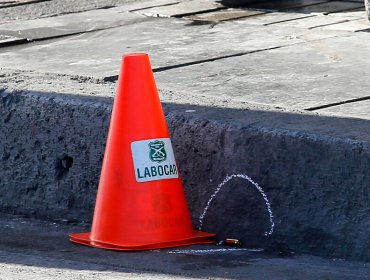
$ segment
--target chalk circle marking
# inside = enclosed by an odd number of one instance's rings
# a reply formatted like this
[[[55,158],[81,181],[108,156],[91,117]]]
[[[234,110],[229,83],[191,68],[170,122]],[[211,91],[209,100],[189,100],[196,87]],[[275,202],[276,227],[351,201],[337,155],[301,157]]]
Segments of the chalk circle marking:
[[[264,200],[268,213],[269,213],[270,229],[264,233],[265,236],[272,235],[272,234],[274,230],[274,222],[273,218],[274,218],[270,203],[263,189],[254,181],[248,176],[244,174],[233,174],[231,175],[226,177],[218,186],[215,191],[211,196],[207,203],[207,204],[202,214],[200,215],[199,220],[199,230],[201,230],[203,225],[203,222],[208,210],[209,209],[212,202],[216,197],[219,192],[223,186],[231,180],[235,178],[240,178],[246,180],[252,184],[259,192],[262,196]]]
[[[261,248],[256,249],[240,248],[227,248],[223,249],[200,249],[194,250],[196,249],[175,250],[172,250],[167,253],[174,254],[210,254],[215,253],[234,252],[246,251],[251,252],[261,252],[265,249],[259,249]]]

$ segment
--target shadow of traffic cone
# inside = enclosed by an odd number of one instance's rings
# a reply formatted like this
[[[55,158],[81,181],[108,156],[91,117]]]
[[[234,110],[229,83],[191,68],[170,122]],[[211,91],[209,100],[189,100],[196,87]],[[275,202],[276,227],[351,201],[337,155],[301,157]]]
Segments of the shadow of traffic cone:
[[[70,234],[70,241],[94,247],[117,250],[145,250],[205,243],[213,243],[213,234],[193,230],[190,215],[187,206],[181,180],[178,171],[167,126],[161,106],[148,56],[147,54],[131,54],[123,57],[121,71],[119,78],[117,92],[114,103],[95,208],[91,232],[87,233]]]

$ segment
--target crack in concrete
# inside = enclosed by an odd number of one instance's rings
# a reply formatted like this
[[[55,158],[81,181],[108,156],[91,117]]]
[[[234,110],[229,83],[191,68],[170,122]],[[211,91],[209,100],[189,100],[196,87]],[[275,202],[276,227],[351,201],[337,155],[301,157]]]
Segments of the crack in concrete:
[[[246,52],[234,53],[234,54],[215,57],[210,58],[201,60],[187,62],[185,63],[178,64],[166,66],[155,68],[152,69],[154,73],[156,73],[174,69],[190,66],[196,65],[204,63],[216,61],[224,59],[242,56],[253,53],[270,50],[277,49],[285,46],[286,45],[282,46],[272,47],[268,48],[255,50]],[[103,78],[104,83],[105,82],[113,82],[117,80],[118,80],[118,75],[115,75],[111,76],[107,76]]]
[[[214,12],[227,9],[227,7],[217,7],[215,8],[214,8],[206,10],[196,12],[192,12],[180,14],[173,16],[175,18],[181,18],[187,16],[202,14],[212,12]]]
[[[185,67],[196,65],[204,63],[212,62],[220,60],[225,59],[243,56],[246,55],[256,53],[273,50],[282,48],[287,47],[319,41],[325,40],[338,37],[341,35],[337,35],[339,36],[334,36],[321,39],[312,40],[303,42],[293,43],[295,44],[282,45],[273,47],[265,48],[254,50],[243,52],[236,53],[228,55],[219,56],[201,60],[192,61],[184,63],[166,66],[155,68],[153,68],[153,73],[162,72],[169,70]],[[118,75],[113,75],[111,76],[107,76],[103,78],[103,82],[114,82],[118,79]]]
[[[333,103],[331,103],[323,105],[312,107],[304,109],[304,110],[309,111],[314,111],[331,107],[333,107],[345,104],[358,102],[368,100],[370,100],[370,96],[366,96],[364,97],[363,97],[352,99],[347,100]]]
[[[81,31],[77,31],[69,33],[60,34],[49,36],[38,38],[32,38],[30,35],[30,38],[25,37],[27,38],[18,37],[17,32],[15,31],[0,30],[0,35],[11,36],[20,39],[8,42],[1,42],[0,40],[0,48],[12,46],[25,44],[33,42],[37,42],[49,40],[62,38],[76,35],[80,35],[89,33],[102,31],[117,28],[147,21],[151,20],[147,18],[142,18],[137,20],[132,20],[131,22],[127,22],[123,24],[112,26],[99,28],[95,28],[95,27],[87,30]]]
[[[359,19],[347,19],[336,22],[325,24],[318,25],[316,26],[308,27],[308,29],[314,29],[324,27],[330,26],[343,23],[355,21],[361,20],[361,18],[357,18]]]
[[[43,2],[52,1],[50,0],[32,0],[34,1],[21,2],[11,1],[16,3],[5,3],[1,5],[1,2],[0,5],[0,9],[5,8],[13,7],[18,6],[22,6],[36,3]]]
[[[173,2],[175,3],[170,3],[158,5],[154,5],[146,7],[140,8],[129,10],[129,12],[134,12],[141,11],[147,9],[161,7],[170,6],[175,5],[181,3],[179,2]]]
[[[304,19],[312,17],[314,17],[317,15],[306,15],[308,16],[304,16],[297,18],[290,19],[278,21],[264,24],[264,26],[267,26],[281,23],[293,21],[298,20]]]

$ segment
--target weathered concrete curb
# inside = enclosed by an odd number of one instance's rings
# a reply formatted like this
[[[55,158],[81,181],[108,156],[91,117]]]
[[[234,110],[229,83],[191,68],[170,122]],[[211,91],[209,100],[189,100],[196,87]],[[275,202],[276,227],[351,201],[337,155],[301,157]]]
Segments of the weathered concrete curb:
[[[220,190],[212,201],[203,220],[203,230],[217,233],[219,238],[230,237],[242,239],[247,246],[258,246],[288,254],[294,252],[369,261],[370,257],[369,213],[370,147],[368,139],[361,140],[280,128],[256,125],[253,121],[256,114],[264,117],[265,112],[240,112],[236,110],[174,104],[164,104],[178,162],[195,227],[199,227],[201,216],[211,196],[227,175],[244,173],[260,186],[267,196],[272,210],[274,226],[272,235],[264,236],[273,229],[263,196],[251,182],[238,178],[232,179]],[[0,122],[1,126],[0,145],[2,168],[0,179],[0,212],[27,215],[40,218],[86,221],[91,220],[109,121],[112,102],[111,98],[71,96],[31,92],[13,92],[1,91],[0,96]],[[304,117],[291,114],[280,118],[285,121]],[[358,124],[362,120],[348,120],[347,126]],[[279,113],[270,113],[272,118],[278,119]]]

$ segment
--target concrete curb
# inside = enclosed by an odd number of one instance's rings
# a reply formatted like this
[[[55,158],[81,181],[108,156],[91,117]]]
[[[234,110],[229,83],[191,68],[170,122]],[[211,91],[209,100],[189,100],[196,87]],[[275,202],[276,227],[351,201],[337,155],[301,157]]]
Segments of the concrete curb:
[[[164,104],[166,115],[195,228],[200,226],[200,219],[209,201],[209,208],[202,220],[203,230],[217,233],[219,239],[230,237],[242,239],[247,246],[259,246],[286,254],[307,253],[336,258],[344,258],[368,261],[370,257],[369,217],[370,139],[352,139],[328,134],[281,128],[275,124],[270,127],[253,123],[256,114],[262,117],[268,113],[176,104]],[[2,168],[0,182],[3,191],[0,195],[0,212],[27,215],[40,218],[91,221],[112,104],[111,98],[73,96],[33,92],[15,92],[2,91],[0,106]],[[272,224],[265,200],[254,184],[240,178],[233,178],[222,187],[211,202],[210,197],[216,192],[219,185],[227,176],[233,174],[244,174],[253,180],[264,192],[271,207],[274,225],[271,235]],[[348,119],[346,125],[368,126],[367,121]],[[288,114],[289,121],[305,117]],[[279,118],[278,113],[269,112],[271,118]],[[316,118],[310,115],[304,121]],[[288,121],[280,116],[283,122]]]

